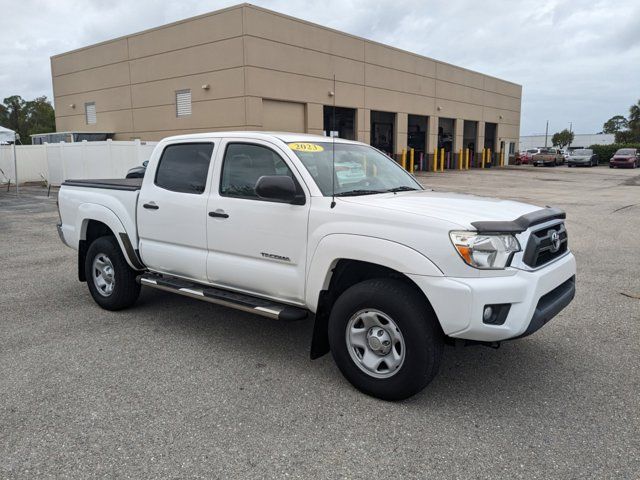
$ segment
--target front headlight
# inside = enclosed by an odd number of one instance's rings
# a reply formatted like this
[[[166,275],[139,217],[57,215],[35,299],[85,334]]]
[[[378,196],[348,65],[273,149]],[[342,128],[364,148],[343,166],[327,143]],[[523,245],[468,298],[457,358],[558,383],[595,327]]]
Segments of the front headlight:
[[[503,269],[508,266],[514,253],[520,251],[520,245],[517,239],[513,235],[507,234],[478,234],[477,232],[461,231],[451,231],[450,238],[457,252],[467,264],[473,267],[481,269]]]

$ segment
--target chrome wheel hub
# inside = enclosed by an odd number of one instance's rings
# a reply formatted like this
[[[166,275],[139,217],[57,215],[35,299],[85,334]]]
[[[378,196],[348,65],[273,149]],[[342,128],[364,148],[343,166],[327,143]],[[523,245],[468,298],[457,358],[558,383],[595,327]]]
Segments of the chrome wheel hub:
[[[367,342],[370,349],[379,355],[387,355],[391,348],[391,337],[389,333],[383,328],[379,327],[372,327],[367,333]]]
[[[349,353],[353,361],[362,371],[375,378],[387,378],[396,374],[404,362],[405,354],[405,343],[399,328],[393,320],[383,312],[373,309],[359,310],[352,316],[347,324],[346,333],[346,342]]]
[[[95,286],[100,295],[107,297],[112,294],[115,284],[115,271],[112,263],[110,259],[106,254],[101,253],[95,256],[92,266],[92,277]]]

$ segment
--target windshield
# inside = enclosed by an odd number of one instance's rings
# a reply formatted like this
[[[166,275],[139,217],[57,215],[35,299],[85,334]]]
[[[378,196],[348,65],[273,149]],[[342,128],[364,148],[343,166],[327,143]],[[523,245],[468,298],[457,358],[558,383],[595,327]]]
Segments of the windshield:
[[[577,149],[570,152],[571,157],[572,156],[579,156],[592,155],[593,151],[590,149]]]
[[[423,190],[420,184],[394,161],[370,146],[355,144],[335,143],[335,173],[332,181],[333,146],[332,142],[315,142],[311,143],[289,143],[289,146],[298,157],[315,181],[324,196],[332,196],[335,181],[335,195],[339,196],[372,194],[393,191]]]
[[[635,155],[635,150],[633,149],[620,149],[614,154],[619,155]]]

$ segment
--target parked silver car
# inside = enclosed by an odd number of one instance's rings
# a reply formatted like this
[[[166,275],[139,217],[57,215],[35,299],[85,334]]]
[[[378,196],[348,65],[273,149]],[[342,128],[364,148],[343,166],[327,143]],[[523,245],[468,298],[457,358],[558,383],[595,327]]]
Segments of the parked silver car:
[[[578,166],[586,166],[590,167],[598,165],[598,156],[594,153],[592,149],[576,149],[571,151],[570,151],[567,163],[569,167]]]

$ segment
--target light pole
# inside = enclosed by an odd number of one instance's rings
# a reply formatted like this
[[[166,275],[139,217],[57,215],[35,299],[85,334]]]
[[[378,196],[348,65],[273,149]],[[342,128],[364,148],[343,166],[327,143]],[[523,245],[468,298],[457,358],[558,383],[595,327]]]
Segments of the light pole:
[[[549,124],[548,119],[546,123],[545,138],[545,149],[547,146],[548,130],[548,122]]]
[[[569,122],[570,127],[569,130],[570,135],[569,139],[569,143],[567,149],[569,149],[571,145],[571,141],[572,127],[572,122]]]

